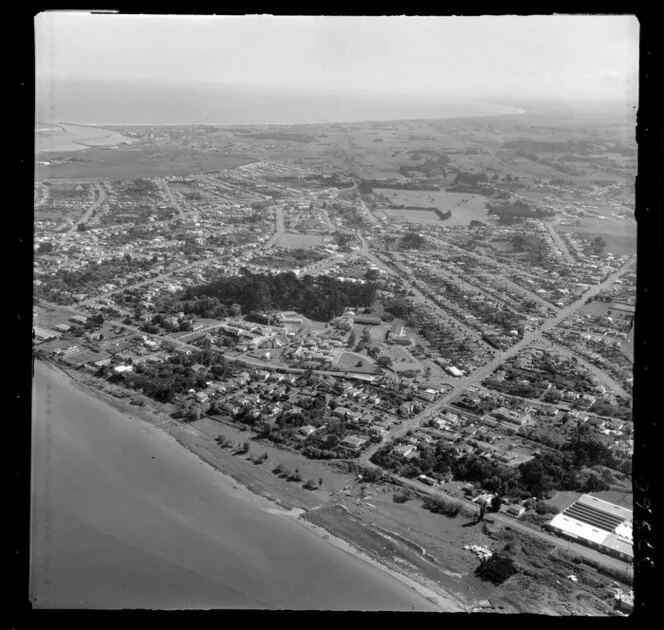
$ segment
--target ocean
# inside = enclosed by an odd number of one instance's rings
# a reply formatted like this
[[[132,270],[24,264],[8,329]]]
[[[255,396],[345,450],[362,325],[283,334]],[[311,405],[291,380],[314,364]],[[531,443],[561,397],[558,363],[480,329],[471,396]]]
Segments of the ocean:
[[[233,482],[210,467],[159,429],[123,414],[78,388],[60,373],[37,361],[33,393],[33,431],[32,528],[30,598],[36,608],[113,609],[125,608],[180,609],[213,608],[359,610],[441,610],[394,577],[351,554],[328,543],[292,517],[265,507],[266,499],[247,500],[246,494],[233,489]]]
[[[332,93],[325,94],[303,90],[284,90],[202,85],[157,85],[138,83],[113,83],[89,80],[58,79],[50,81],[42,80],[38,82],[36,100],[36,121],[51,123],[60,122],[93,125],[170,125],[203,124],[225,125],[240,124],[300,124],[396,120],[401,119],[438,119],[519,114],[524,111],[516,107],[482,102],[445,99],[386,98],[382,99]]]

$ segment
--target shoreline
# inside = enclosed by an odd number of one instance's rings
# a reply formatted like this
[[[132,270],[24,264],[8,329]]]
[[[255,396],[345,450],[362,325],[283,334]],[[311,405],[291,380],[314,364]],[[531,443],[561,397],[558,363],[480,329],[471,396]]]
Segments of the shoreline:
[[[268,126],[297,127],[331,125],[408,122],[427,121],[446,121],[467,120],[508,116],[516,116],[528,113],[525,109],[517,107],[512,108],[517,111],[487,114],[463,115],[418,118],[366,119],[346,121],[336,120],[313,122],[272,122],[268,121],[216,123],[212,122],[189,122],[155,123],[102,122],[86,123],[63,122],[49,123],[55,125],[64,124],[76,126],[95,128],[120,127],[235,127]],[[39,121],[42,124],[47,124]],[[505,106],[500,107],[513,107]]]
[[[393,578],[437,606],[441,612],[467,612],[467,607],[453,596],[435,585],[426,583],[427,579],[422,577],[423,582],[390,567],[344,538],[322,527],[303,518],[311,508],[294,507],[271,494],[268,496],[251,489],[251,480],[240,475],[234,476],[214,465],[184,441],[173,435],[162,426],[167,422],[174,423],[172,419],[159,418],[154,412],[134,406],[105,392],[100,392],[81,380],[77,379],[60,366],[40,359],[40,364],[60,377],[66,380],[68,384],[93,397],[101,403],[132,419],[136,418],[147,427],[158,429],[161,438],[175,441],[180,446],[196,456],[199,461],[214,471],[223,481],[225,487],[223,491],[241,499],[256,505],[265,511],[287,517],[328,544],[367,563]]]

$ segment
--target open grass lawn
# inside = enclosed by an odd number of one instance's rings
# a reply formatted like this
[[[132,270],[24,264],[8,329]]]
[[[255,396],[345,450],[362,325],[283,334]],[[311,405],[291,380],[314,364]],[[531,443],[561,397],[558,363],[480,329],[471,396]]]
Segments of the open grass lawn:
[[[311,246],[315,246],[324,245],[330,239],[322,235],[290,234],[287,233],[280,236],[275,242],[275,246],[282,247],[286,249],[305,249]]]
[[[389,218],[394,218],[408,221],[410,223],[427,224],[438,223],[442,221],[435,212],[427,210],[403,209],[384,209],[382,212]]]
[[[351,352],[343,352],[336,361],[336,367],[340,370],[367,373],[375,373],[375,368],[368,358]]]

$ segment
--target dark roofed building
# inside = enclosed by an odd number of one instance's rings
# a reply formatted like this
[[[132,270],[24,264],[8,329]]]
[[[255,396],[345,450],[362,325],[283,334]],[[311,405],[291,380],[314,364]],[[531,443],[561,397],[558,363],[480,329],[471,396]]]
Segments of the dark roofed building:
[[[354,319],[354,324],[367,325],[379,325],[383,322],[379,317],[370,315],[357,315]]]

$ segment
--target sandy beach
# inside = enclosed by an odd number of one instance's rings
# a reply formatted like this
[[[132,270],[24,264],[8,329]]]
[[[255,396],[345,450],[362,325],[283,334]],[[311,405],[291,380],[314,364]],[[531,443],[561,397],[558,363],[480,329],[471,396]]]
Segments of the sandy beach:
[[[222,608],[459,611],[463,609],[454,599],[383,566],[344,541],[297,516],[301,512],[288,510],[241,486],[186,449],[164,431],[113,407],[81,388],[56,368],[37,362],[33,396],[33,505],[31,599],[37,608]]]

